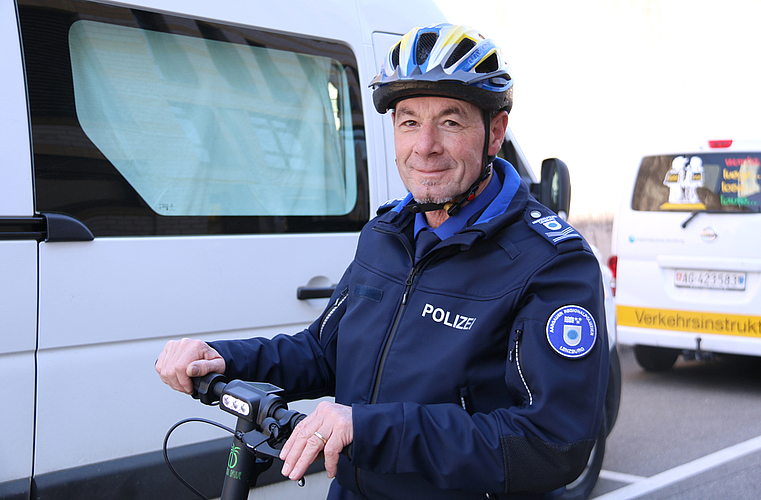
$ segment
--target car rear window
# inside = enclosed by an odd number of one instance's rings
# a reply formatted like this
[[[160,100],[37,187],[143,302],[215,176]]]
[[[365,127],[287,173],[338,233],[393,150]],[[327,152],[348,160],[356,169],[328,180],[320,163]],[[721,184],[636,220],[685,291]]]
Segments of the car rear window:
[[[688,153],[682,154],[650,156],[643,158],[637,177],[633,193],[631,206],[633,210],[644,211],[698,211],[744,213],[759,213],[761,209],[761,152],[726,152],[724,153]]]

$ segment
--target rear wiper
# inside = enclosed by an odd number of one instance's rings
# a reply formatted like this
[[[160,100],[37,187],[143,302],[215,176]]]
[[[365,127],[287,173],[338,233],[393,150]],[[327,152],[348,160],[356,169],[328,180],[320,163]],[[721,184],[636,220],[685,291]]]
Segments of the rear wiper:
[[[681,226],[684,230],[687,226],[698,214],[707,212],[705,211],[707,210],[697,210],[692,212],[688,218],[681,224]]]
[[[682,228],[686,228],[687,225],[698,215],[702,213],[716,214],[733,213],[748,213],[746,212],[728,212],[725,210],[714,210],[703,209],[699,210],[693,211],[690,215],[681,225]]]

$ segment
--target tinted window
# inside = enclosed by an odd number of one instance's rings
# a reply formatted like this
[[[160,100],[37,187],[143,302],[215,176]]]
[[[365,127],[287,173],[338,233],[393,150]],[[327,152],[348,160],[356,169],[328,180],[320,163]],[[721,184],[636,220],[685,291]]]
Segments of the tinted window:
[[[761,154],[757,152],[750,153],[706,153],[652,156],[644,158],[639,170],[632,199],[632,209],[642,211],[688,211],[705,210],[713,212],[736,212],[759,213],[761,209]]]
[[[364,139],[355,59],[347,45],[236,27],[86,2],[19,1],[29,89],[33,139],[37,211],[65,212],[83,221],[96,236],[135,235],[323,232],[358,230],[369,218]]]

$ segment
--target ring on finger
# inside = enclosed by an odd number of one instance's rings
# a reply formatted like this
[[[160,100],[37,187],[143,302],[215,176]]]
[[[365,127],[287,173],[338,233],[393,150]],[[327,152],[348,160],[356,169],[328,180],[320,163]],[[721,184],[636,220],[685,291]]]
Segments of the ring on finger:
[[[314,435],[317,437],[322,441],[325,446],[327,443],[326,439],[318,432],[316,431],[315,430]]]

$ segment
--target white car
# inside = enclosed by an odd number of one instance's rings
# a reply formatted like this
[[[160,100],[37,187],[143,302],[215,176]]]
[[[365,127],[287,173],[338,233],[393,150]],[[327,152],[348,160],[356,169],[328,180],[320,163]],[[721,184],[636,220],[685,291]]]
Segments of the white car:
[[[670,369],[682,352],[691,358],[703,359],[717,353],[761,356],[761,258],[758,251],[761,228],[761,141],[720,140],[707,142],[703,146],[644,157],[628,188],[614,224],[612,268],[616,272],[615,282],[619,343],[633,346],[637,361],[645,370],[662,371]]]

